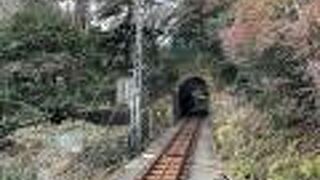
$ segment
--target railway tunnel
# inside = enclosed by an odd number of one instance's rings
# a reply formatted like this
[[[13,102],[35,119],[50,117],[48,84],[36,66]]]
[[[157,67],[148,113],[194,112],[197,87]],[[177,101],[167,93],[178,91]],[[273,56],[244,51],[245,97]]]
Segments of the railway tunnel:
[[[197,117],[204,118],[209,115],[210,110],[209,109],[209,94],[208,87],[205,80],[199,77],[190,77],[181,82],[178,86],[177,93],[175,96],[175,102],[176,100],[175,107],[175,112],[177,119],[180,119],[188,117]]]

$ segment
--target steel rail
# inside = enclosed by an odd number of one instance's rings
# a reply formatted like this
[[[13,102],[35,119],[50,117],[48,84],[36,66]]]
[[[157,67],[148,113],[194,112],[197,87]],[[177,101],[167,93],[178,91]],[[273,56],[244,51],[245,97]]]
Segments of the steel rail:
[[[143,174],[135,178],[135,180],[183,180],[186,178],[187,164],[188,160],[192,157],[192,148],[195,143],[196,139],[199,129],[200,124],[200,120],[196,119],[188,119],[185,124],[181,126],[179,130],[174,136],[171,140],[168,145],[158,157],[151,164],[151,165],[146,168]]]

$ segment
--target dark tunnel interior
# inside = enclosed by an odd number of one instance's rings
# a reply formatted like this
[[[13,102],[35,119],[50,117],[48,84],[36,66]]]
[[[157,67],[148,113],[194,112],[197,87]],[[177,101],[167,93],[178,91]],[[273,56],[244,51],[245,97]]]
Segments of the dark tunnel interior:
[[[178,93],[178,110],[179,116],[180,118],[187,117],[199,117],[203,118],[209,115],[209,95],[208,88],[205,81],[202,79],[197,77],[193,77],[186,80],[179,86]]]

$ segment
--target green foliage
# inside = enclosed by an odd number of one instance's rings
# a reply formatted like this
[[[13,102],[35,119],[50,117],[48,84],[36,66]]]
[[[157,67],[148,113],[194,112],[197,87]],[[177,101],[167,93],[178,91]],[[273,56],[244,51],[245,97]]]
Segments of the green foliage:
[[[85,36],[79,31],[74,28],[56,12],[43,5],[41,6],[36,4],[30,6],[19,12],[14,16],[9,24],[1,30],[0,51],[0,59],[15,60],[32,57],[35,53],[53,53],[66,51],[76,55],[84,53],[86,42]]]
[[[312,157],[314,158],[302,157],[296,157],[298,156],[291,157],[287,156],[273,163],[269,170],[270,176],[269,178],[273,180],[284,180],[288,179],[297,180],[315,180],[320,177],[319,171],[320,172],[319,166],[320,168],[320,156]]]
[[[7,24],[0,29],[0,57],[1,61],[0,76],[2,80],[0,83],[0,103],[2,120],[0,126],[1,136],[10,132],[22,126],[37,123],[41,120],[55,116],[62,118],[70,113],[71,109],[76,107],[97,106],[114,100],[114,81],[127,67],[125,63],[117,61],[114,54],[117,50],[109,44],[105,44],[104,40],[111,37],[109,34],[104,34],[92,31],[86,33],[77,29],[64,17],[56,10],[51,9],[51,6],[47,6],[41,3],[32,3],[16,14],[12,18]]]
[[[315,180],[320,177],[319,170],[319,155],[315,152],[310,151],[306,152],[302,152],[297,145],[306,146],[302,144],[304,139],[311,141],[319,138],[316,132],[308,134],[304,132],[299,134],[295,129],[282,128],[281,130],[275,130],[270,126],[267,118],[253,106],[237,105],[233,103],[226,105],[219,105],[217,102],[215,110],[218,117],[214,121],[214,139],[217,145],[218,152],[221,156],[226,168],[232,179],[239,180],[246,180],[255,179],[262,180],[266,179],[271,180]]]
[[[219,86],[228,86],[233,85],[236,80],[238,75],[238,71],[239,71],[237,66],[229,62],[219,61],[217,62],[215,62],[213,66],[215,66],[212,68],[215,68],[213,75],[214,76],[218,77],[219,82],[218,83]]]
[[[218,82],[222,83],[222,86],[226,86],[233,87],[235,93],[241,95],[245,95],[246,99],[256,105],[256,107],[264,112],[268,112],[271,117],[270,120],[276,129],[286,128],[294,126],[306,120],[314,120],[313,116],[317,110],[315,102],[316,97],[314,93],[316,88],[306,70],[306,61],[303,60],[304,57],[296,56],[294,50],[290,47],[276,44],[268,48],[258,57],[253,57],[245,63],[232,64],[232,63],[222,61],[214,64],[214,76],[218,77]]]
[[[21,167],[0,167],[0,176],[1,180],[38,180],[37,175],[33,169],[33,171],[25,169],[21,169]]]

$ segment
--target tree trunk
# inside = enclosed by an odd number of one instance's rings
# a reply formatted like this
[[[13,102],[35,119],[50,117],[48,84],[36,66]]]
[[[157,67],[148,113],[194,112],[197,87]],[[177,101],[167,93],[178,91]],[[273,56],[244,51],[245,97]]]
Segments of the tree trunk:
[[[86,31],[87,30],[89,25],[87,24],[89,23],[88,12],[89,1],[87,0],[76,0],[75,5],[74,19],[73,21],[75,26],[76,26]]]

